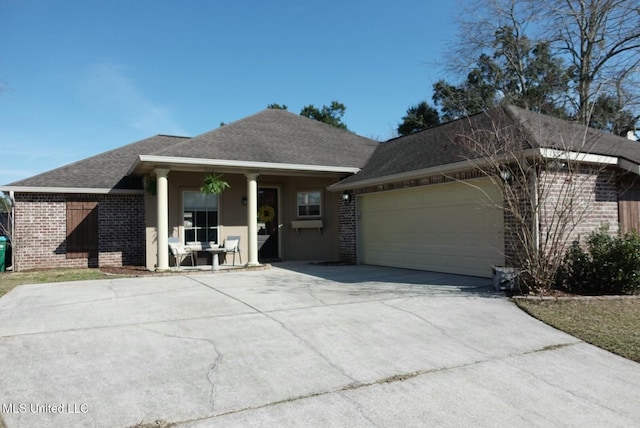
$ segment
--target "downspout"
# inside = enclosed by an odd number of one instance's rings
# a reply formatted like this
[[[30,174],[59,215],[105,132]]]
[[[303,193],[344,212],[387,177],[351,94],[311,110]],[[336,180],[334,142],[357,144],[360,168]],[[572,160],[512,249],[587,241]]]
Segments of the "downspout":
[[[9,228],[10,226],[10,231],[11,237],[10,235],[12,249],[11,254],[11,266],[13,271],[16,271],[14,262],[16,253],[15,248],[15,242],[16,242],[14,233],[15,229],[14,225],[15,219],[15,192],[12,190],[9,191],[9,196],[11,203],[11,214],[10,223]]]
[[[534,167],[523,157],[522,161],[525,168],[525,172],[531,176],[530,185],[530,191],[532,195],[531,205],[532,203],[532,236],[536,252],[540,252],[540,233],[539,210],[539,199],[538,192],[539,188],[538,177]]]
[[[540,233],[539,210],[539,200],[538,193],[539,187],[537,174],[534,168],[530,167],[531,174],[532,178],[531,187],[532,185],[533,205],[533,220],[532,218],[533,226],[533,236],[536,252],[540,253]]]

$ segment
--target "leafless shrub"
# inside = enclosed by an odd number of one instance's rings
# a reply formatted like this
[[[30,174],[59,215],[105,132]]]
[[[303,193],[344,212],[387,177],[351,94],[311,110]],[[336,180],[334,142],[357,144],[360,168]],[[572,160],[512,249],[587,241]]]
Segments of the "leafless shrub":
[[[597,215],[598,195],[615,190],[616,171],[607,163],[607,157],[594,155],[591,150],[597,142],[597,136],[572,124],[540,115],[525,113],[528,122],[523,122],[523,117],[514,117],[513,113],[501,107],[461,121],[452,142],[474,168],[491,181],[500,191],[501,200],[491,202],[503,209],[505,242],[504,254],[507,263],[520,268],[522,284],[527,292],[544,292],[552,287],[567,248],[579,235],[599,226]]]

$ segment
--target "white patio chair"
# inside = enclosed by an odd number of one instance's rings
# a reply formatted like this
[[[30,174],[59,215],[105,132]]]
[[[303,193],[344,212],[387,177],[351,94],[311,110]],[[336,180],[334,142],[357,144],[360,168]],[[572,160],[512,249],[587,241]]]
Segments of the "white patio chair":
[[[240,240],[240,236],[228,236],[225,240],[223,245],[225,252],[225,260],[226,258],[226,253],[233,253],[233,264],[235,267],[235,255],[237,254],[239,255],[240,263],[242,264],[241,252],[239,246]]]
[[[175,259],[176,267],[179,267],[186,258],[189,257],[191,258],[192,268],[194,265],[194,260],[193,253],[190,248],[185,247],[180,241],[179,238],[171,237],[168,240],[169,247],[171,252]]]

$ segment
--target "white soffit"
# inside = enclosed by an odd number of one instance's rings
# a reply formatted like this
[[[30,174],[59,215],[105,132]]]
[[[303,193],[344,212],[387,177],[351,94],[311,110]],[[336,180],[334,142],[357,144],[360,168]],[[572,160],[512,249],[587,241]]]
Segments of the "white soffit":
[[[546,148],[540,148],[539,151],[540,155],[544,158],[551,159],[555,159],[588,163],[611,165],[617,165],[619,161],[617,157],[602,155],[570,151]]]
[[[268,170],[291,171],[325,172],[332,173],[357,173],[361,169],[356,167],[328,166],[318,165],[296,164],[231,160],[177,157],[169,157],[149,155],[140,155],[139,158],[129,171],[129,175],[135,170],[140,163],[151,163],[164,166],[177,165],[185,165],[230,168],[234,168],[246,170]]]

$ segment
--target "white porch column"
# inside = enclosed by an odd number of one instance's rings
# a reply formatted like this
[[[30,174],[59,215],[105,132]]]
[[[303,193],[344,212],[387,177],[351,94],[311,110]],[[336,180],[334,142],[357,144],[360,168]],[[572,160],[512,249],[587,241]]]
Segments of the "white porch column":
[[[168,240],[169,229],[168,222],[168,177],[169,169],[163,169],[159,168],[155,170],[157,178],[157,264],[156,271],[164,271],[169,269]]]
[[[248,173],[244,175],[247,177],[247,198],[248,196],[247,211],[248,239],[248,266],[259,266],[258,257],[257,221],[257,181],[258,173]]]

